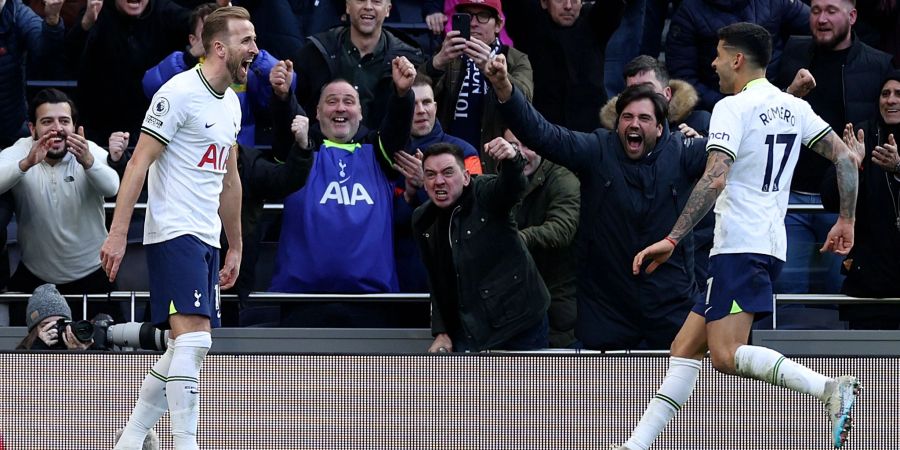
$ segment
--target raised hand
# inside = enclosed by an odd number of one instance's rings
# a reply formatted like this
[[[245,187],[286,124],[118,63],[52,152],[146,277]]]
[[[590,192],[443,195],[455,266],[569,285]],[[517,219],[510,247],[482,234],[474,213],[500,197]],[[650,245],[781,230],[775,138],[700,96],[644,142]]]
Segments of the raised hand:
[[[72,153],[78,162],[87,170],[91,168],[94,162],[94,158],[89,148],[89,144],[84,134],[84,130],[82,126],[79,126],[77,134],[69,134],[66,139],[66,150],[70,153]]]
[[[292,121],[291,126],[291,130],[294,136],[296,142],[300,148],[308,149],[310,145],[308,136],[309,130],[309,121],[308,117],[300,115],[296,115]]]
[[[513,145],[501,137],[498,137],[484,144],[484,150],[493,159],[498,161],[512,159],[519,153]]]
[[[512,93],[512,85],[508,77],[506,57],[502,54],[498,54],[489,60],[482,72],[491,84],[499,101],[504,102],[509,99]]]
[[[91,29],[96,22],[103,7],[104,0],[87,0],[85,13],[82,17],[81,24],[83,30],[87,31]]]
[[[64,2],[64,0],[43,0],[45,19],[48,25],[55,26],[59,23],[60,19],[60,12]]]
[[[32,167],[44,160],[53,143],[57,138],[57,132],[53,130],[48,130],[37,140],[33,144],[29,152],[19,163],[19,167],[22,172],[25,172]]]
[[[294,74],[293,69],[293,64],[291,60],[283,60],[277,62],[270,72],[269,76],[269,80],[275,95],[283,101],[288,98],[289,93]]]
[[[425,21],[430,31],[435,35],[440,35],[444,31],[445,25],[447,21],[447,16],[441,12],[436,12],[429,15],[425,17]]]
[[[877,146],[873,149],[872,160],[884,170],[888,172],[896,173],[900,172],[900,156],[898,156],[898,150],[894,135],[892,133],[888,135],[887,140],[883,145]]]
[[[481,72],[484,72],[486,66],[496,55],[490,45],[487,44],[477,39],[469,39],[466,43],[464,54],[472,60]]]
[[[440,50],[436,53],[432,59],[432,64],[435,69],[443,71],[447,69],[451,61],[461,56],[466,48],[466,39],[460,36],[460,31],[456,30],[449,31],[444,39]]]
[[[788,87],[786,91],[796,97],[801,98],[807,95],[810,91],[816,87],[816,81],[810,72],[806,68],[801,68],[797,72],[793,81]]]
[[[110,160],[116,162],[120,160],[124,153],[128,145],[130,134],[127,132],[118,131],[111,134],[109,138],[108,145]]]
[[[842,136],[843,143],[849,148],[854,159],[857,163],[857,167],[861,169],[865,154],[864,133],[862,129],[859,129],[855,134],[852,123],[847,123]]]
[[[414,65],[404,56],[397,56],[392,61],[392,76],[397,92],[398,96],[403,97],[411,88],[417,73]]]
[[[422,165],[423,152],[417,149],[416,154],[412,155],[405,151],[401,151],[394,153],[394,157],[395,161],[394,168],[404,176],[405,184],[404,198],[409,204],[416,193],[424,184],[424,171]]]

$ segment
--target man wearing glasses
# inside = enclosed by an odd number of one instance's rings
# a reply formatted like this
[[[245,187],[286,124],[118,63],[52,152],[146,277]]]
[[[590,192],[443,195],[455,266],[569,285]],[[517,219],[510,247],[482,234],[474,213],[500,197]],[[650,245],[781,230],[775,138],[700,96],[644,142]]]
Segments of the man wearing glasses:
[[[470,15],[471,38],[467,39],[461,36],[458,30],[450,31],[446,36],[440,50],[419,69],[435,80],[434,90],[438,107],[438,118],[447,132],[468,142],[481,152],[485,143],[503,135],[503,127],[496,113],[496,100],[489,94],[490,84],[482,74],[485,65],[498,54],[505,55],[509,69],[509,76],[513,84],[530,100],[533,87],[531,65],[527,55],[500,42],[498,36],[504,24],[501,14],[501,0],[461,0],[456,7],[456,12]],[[480,154],[483,173],[496,173],[496,161],[485,154]]]

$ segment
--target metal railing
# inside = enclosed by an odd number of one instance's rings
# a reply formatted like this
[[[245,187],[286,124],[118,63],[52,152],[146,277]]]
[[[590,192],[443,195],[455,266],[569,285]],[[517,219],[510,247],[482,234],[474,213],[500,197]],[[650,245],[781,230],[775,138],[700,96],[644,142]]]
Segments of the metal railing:
[[[252,292],[249,297],[250,302],[277,302],[281,303],[306,302],[310,303],[327,302],[373,302],[396,303],[430,303],[429,293],[397,293],[375,294],[313,294],[262,292]],[[822,305],[851,304],[900,304],[900,298],[880,298],[852,297],[840,294],[774,294],[773,299],[773,328],[777,329],[777,306],[795,304]],[[149,300],[149,291],[114,291],[108,294],[65,295],[69,301],[82,301],[82,317],[87,319],[87,307],[89,302],[127,301],[130,305],[130,317],[133,322],[136,317],[136,302]],[[26,302],[31,294],[23,293],[0,293],[0,302]],[[238,302],[238,296],[234,294],[222,294],[222,302]]]
[[[426,293],[397,293],[375,294],[310,294],[266,292],[252,292],[249,297],[250,302],[308,303],[331,302],[359,302],[410,303],[430,303],[430,296]],[[114,291],[106,294],[63,295],[67,300],[74,302],[80,301],[82,306],[82,318],[87,319],[88,302],[129,302],[130,308],[130,321],[136,321],[136,302],[149,300],[149,291]],[[27,302],[32,294],[26,293],[2,293],[0,297],[0,303],[11,302]],[[235,302],[239,300],[236,294],[222,294],[220,299],[224,302]]]
[[[858,297],[852,297],[841,294],[773,294],[772,328],[777,330],[778,305],[785,305],[796,304],[817,305],[860,304],[900,304],[900,298],[880,298]]]
[[[812,204],[791,204],[788,208],[788,213],[827,213],[830,211],[825,211],[822,205]],[[263,207],[264,210],[283,210],[283,203],[265,203]],[[111,202],[107,202],[103,204],[105,209],[111,211],[115,208],[115,203]],[[136,203],[135,208],[138,209],[146,209],[146,203]]]

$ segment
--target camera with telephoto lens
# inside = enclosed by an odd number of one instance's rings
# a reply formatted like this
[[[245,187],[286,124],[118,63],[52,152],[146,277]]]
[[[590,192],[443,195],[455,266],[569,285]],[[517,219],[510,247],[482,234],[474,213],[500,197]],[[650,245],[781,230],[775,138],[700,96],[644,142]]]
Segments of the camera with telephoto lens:
[[[149,323],[135,322],[128,322],[120,324],[116,324],[110,315],[98,314],[93,320],[94,331],[93,336],[95,343],[94,348],[101,349],[114,349],[114,347],[164,351],[167,347],[168,332],[158,329]]]
[[[73,334],[77,340],[83,343],[89,343],[94,336],[95,328],[91,322],[86,320],[72,321],[63,318],[59,318],[55,324],[60,340],[65,335],[67,326],[70,326]]]

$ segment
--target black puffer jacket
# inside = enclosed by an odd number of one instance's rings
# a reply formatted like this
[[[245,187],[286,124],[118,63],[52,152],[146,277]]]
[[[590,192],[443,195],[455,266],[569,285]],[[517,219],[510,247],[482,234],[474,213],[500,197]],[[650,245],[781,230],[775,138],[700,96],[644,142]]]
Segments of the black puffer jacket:
[[[794,36],[787,42],[778,75],[774,84],[783,89],[789,86],[800,68],[811,69],[813,77],[839,77],[843,92],[814,92],[805,98],[817,112],[823,103],[843,102],[844,117],[838,122],[829,124],[840,135],[844,125],[849,122],[857,125],[864,121],[869,121],[877,117],[877,103],[883,80],[891,69],[891,56],[863,43],[854,35],[847,59],[840,73],[817,73],[814,68],[818,52],[811,37],[805,36]],[[804,146],[801,151],[792,183],[792,189],[805,192],[818,192],[824,175],[832,163]]]

